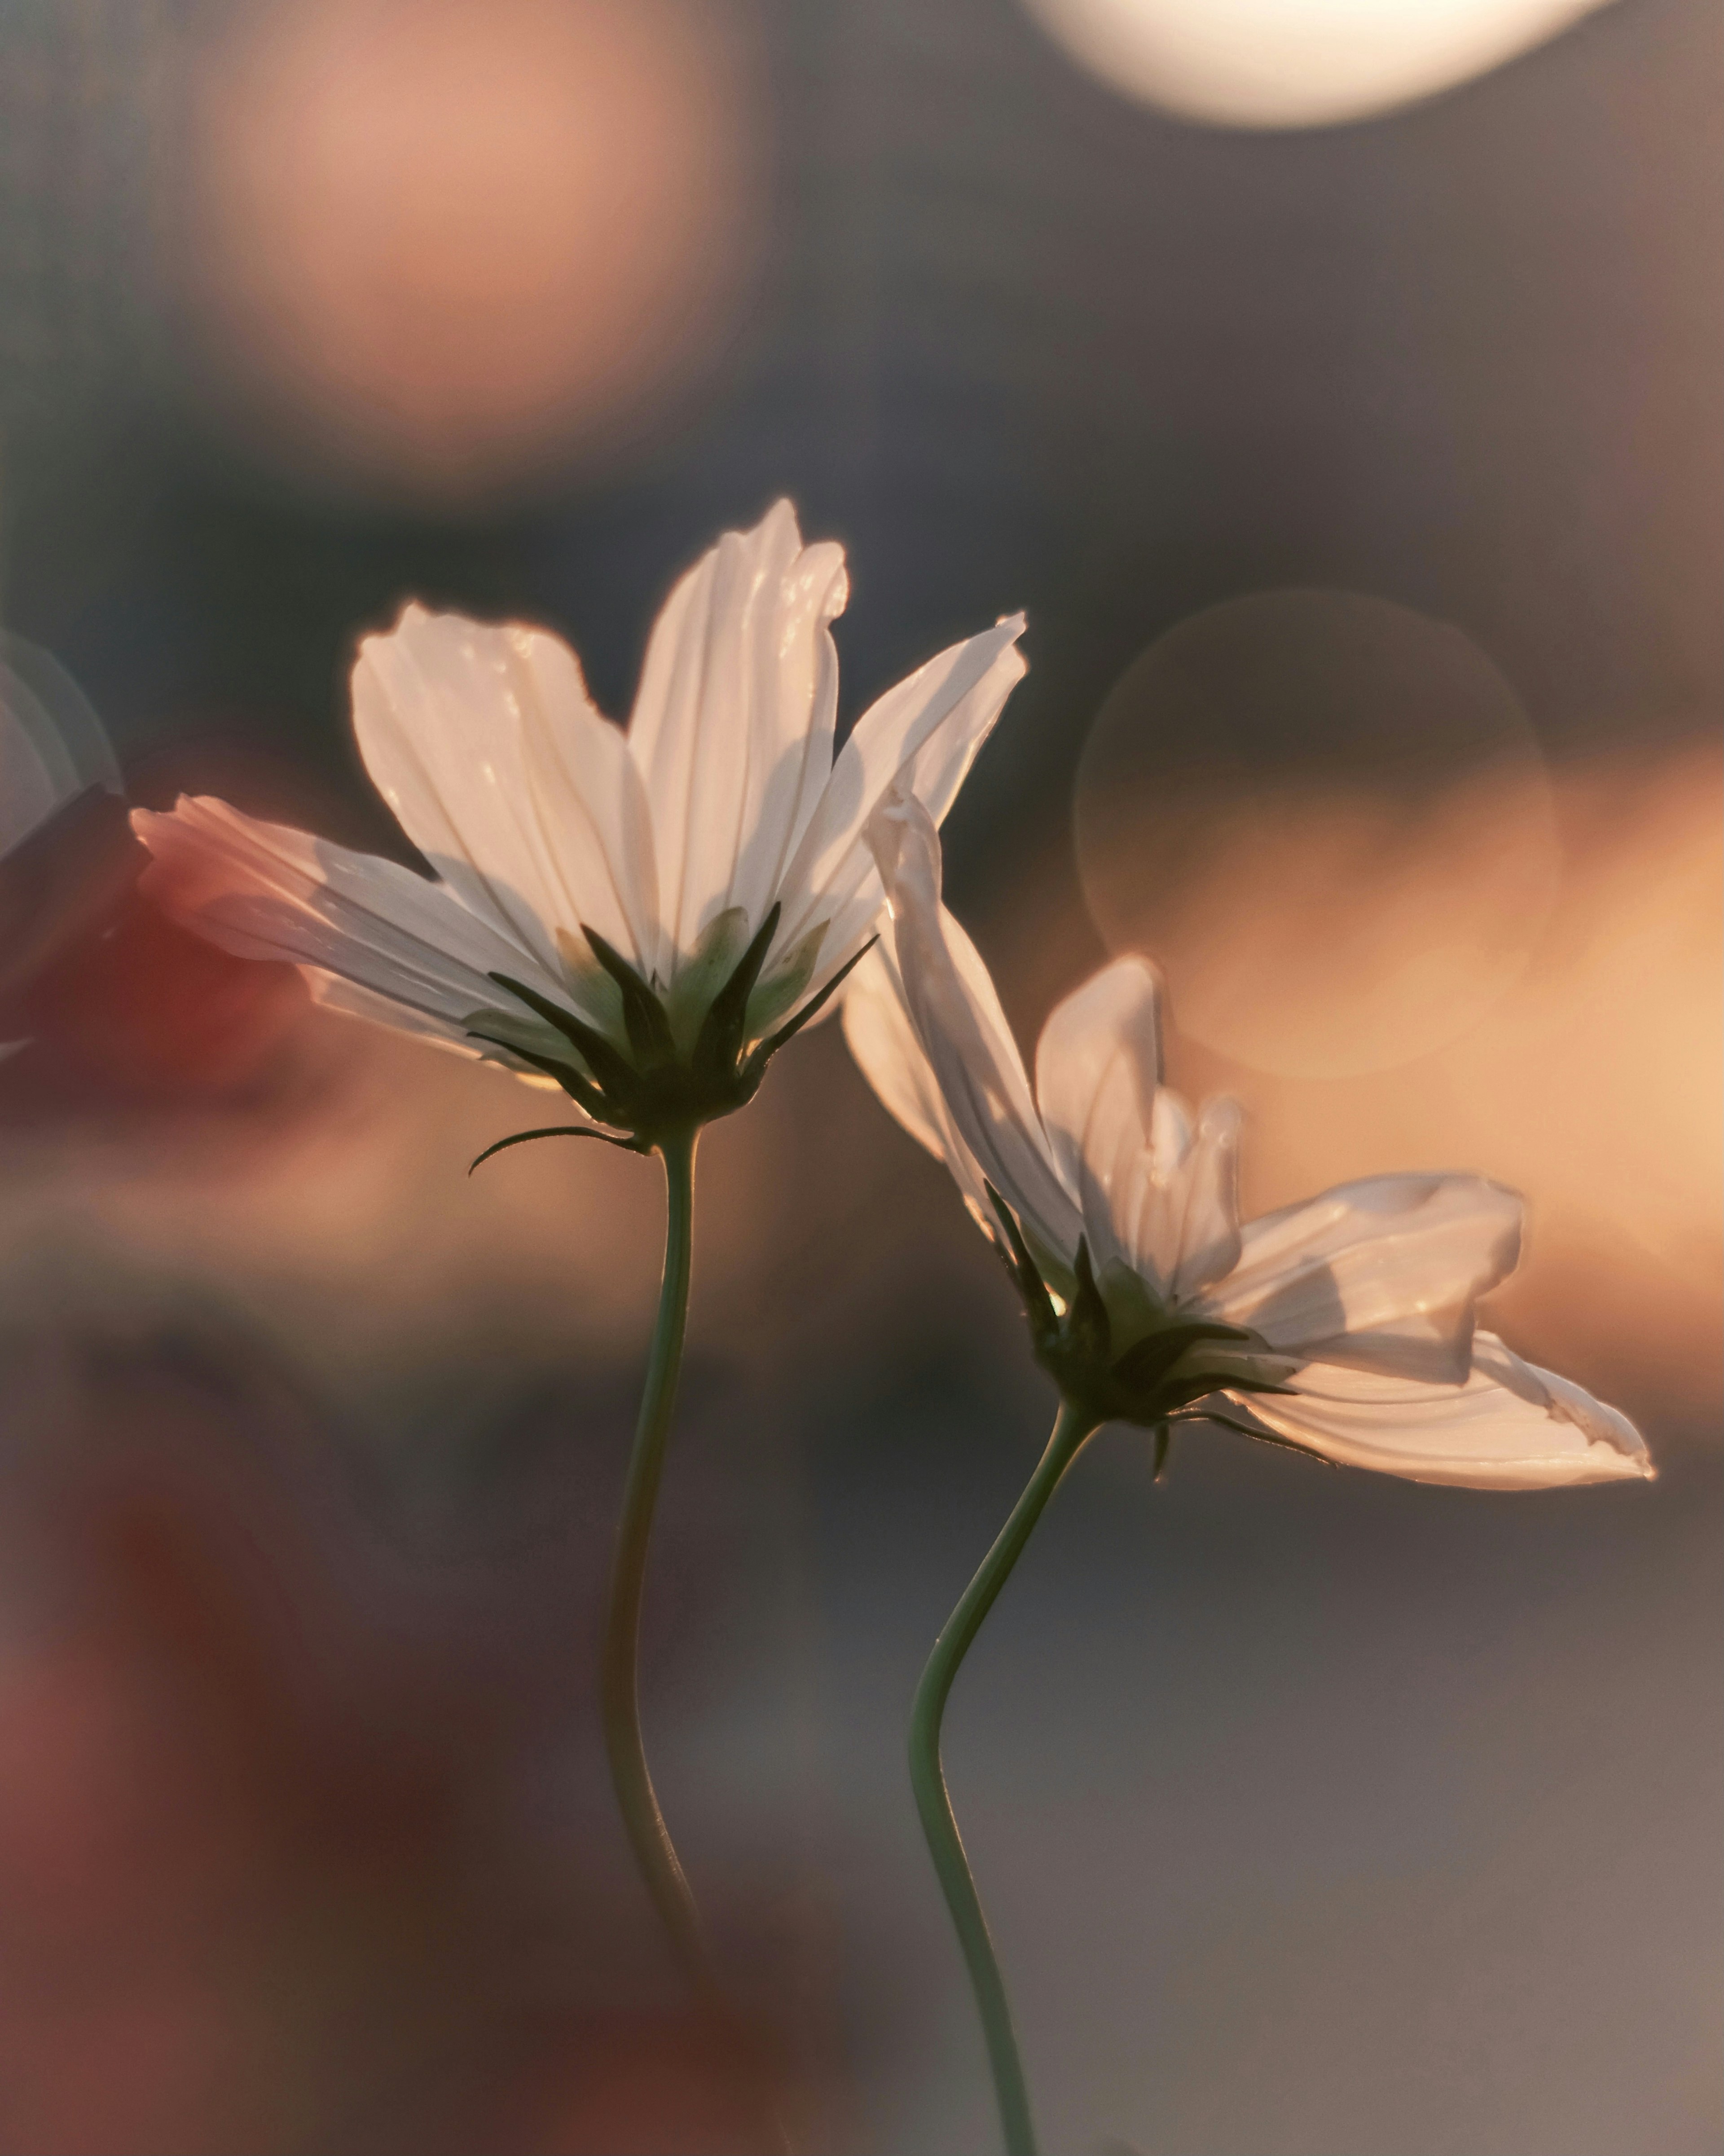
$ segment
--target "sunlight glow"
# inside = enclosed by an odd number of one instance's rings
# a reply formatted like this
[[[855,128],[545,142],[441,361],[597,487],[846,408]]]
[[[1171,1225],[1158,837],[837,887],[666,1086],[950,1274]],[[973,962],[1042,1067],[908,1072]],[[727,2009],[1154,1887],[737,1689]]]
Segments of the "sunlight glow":
[[[1187,118],[1221,126],[1270,129],[1320,126],[1368,118],[1437,94],[1489,71],[1547,40],[1600,6],[1605,0],[1026,0],[1030,11],[1070,56],[1117,90]]]

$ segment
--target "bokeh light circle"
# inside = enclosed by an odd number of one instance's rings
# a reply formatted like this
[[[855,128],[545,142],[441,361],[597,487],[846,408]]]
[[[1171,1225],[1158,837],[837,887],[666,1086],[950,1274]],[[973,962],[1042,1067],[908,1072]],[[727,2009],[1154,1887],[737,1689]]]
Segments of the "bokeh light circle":
[[[1560,855],[1550,781],[1530,720],[1501,672],[1460,630],[1383,599],[1342,590],[1278,590],[1228,601],[1187,619],[1160,638],[1127,670],[1100,711],[1081,757],[1074,807],[1077,860],[1087,906],[1110,949],[1146,951],[1165,968],[1178,1030],[1239,1064],[1286,1076],[1331,1077],[1395,1067],[1459,1039],[1520,978],[1550,916],[1560,881]]]
[[[1073,59],[1118,91],[1193,121],[1257,130],[1314,127],[1366,119],[1431,96],[1491,70],[1557,34],[1606,0],[1025,0],[1029,10]]]
[[[667,0],[269,0],[234,12],[187,54],[183,130],[172,167],[167,232],[202,394],[267,463],[370,492],[456,501],[544,485],[576,454],[603,453],[726,353],[762,236],[757,146],[765,137],[736,10]]]

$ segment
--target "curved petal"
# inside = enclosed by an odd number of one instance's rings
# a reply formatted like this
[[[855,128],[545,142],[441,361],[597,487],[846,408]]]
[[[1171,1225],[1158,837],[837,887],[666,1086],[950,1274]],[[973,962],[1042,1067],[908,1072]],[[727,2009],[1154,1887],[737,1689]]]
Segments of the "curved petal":
[[[1493,1336],[1481,1334],[1474,1368],[1465,1383],[1444,1387],[1418,1384],[1368,1371],[1318,1363],[1292,1380],[1295,1393],[1229,1403],[1229,1414],[1336,1461],[1399,1475],[1416,1481],[1475,1488],[1527,1489],[1651,1476],[1655,1472],[1641,1437],[1627,1419],[1566,1382],[1515,1357]]]
[[[892,954],[883,942],[869,953],[856,968],[842,994],[844,1032],[853,1056],[885,1108],[918,1142],[947,1166],[972,1211],[985,1230],[998,1240],[998,1229],[987,1197],[983,1176],[952,1121],[932,1068],[915,1034]]]
[[[235,955],[292,963],[321,968],[415,1015],[403,1029],[423,1033],[422,1019],[464,1031],[468,1018],[503,999],[489,974],[494,970],[516,975],[549,996],[570,1000],[562,983],[545,972],[531,954],[467,911],[449,891],[398,864],[350,851],[288,828],[252,820],[216,799],[182,798],[171,814],[134,812],[132,825],[153,857],[143,886],[174,919]]]
[[[592,706],[575,655],[554,636],[522,627],[488,625],[409,605],[393,633],[363,640],[352,679],[355,729],[367,769],[409,837],[469,911],[536,956],[552,978],[561,979],[557,929],[572,937],[587,922],[649,971],[657,957],[657,886],[645,798],[622,734]]]
[[[1237,1199],[1237,1152],[1241,1116],[1236,1103],[1222,1097],[1206,1103],[1195,1123],[1179,1096],[1161,1087],[1153,1100],[1147,1145],[1128,1183],[1119,1209],[1126,1263],[1167,1301],[1187,1301],[1229,1274],[1238,1262],[1241,1246]]]
[[[1474,1375],[1499,1385],[1538,1408],[1556,1420],[1571,1423],[1591,1440],[1611,1445],[1626,1457],[1641,1462],[1638,1472],[1649,1478],[1655,1475],[1644,1438],[1629,1418],[1590,1395],[1581,1387],[1517,1356],[1496,1334],[1481,1331],[1475,1336],[1473,1365]]]
[[[920,800],[937,828],[1026,665],[1014,646],[1025,625],[1020,614],[939,654],[885,695],[857,721],[781,882],[784,915],[777,942],[787,948],[820,921],[829,923],[808,995],[818,992],[875,929],[883,899],[868,826],[876,810],[895,793]]]
[[[301,968],[314,1003],[321,1009],[396,1032],[468,1059],[492,1064],[536,1088],[561,1092],[555,1081],[521,1061],[500,1045],[476,1040],[459,1023],[417,1011],[336,975],[310,967]],[[572,1121],[589,1120],[572,1097],[567,1105]]]
[[[629,736],[631,753],[644,779],[659,852],[669,968],[693,948],[706,922],[733,906],[741,909],[751,932],[766,914],[792,850],[812,815],[830,772],[837,695],[837,658],[828,625],[843,609],[848,593],[842,548],[829,542],[803,548],[792,505],[781,500],[751,532],[726,534],[675,587],[659,615],[649,643]]]
[[[545,878],[563,928],[593,927],[649,978],[659,968],[661,942],[654,847],[646,793],[622,730],[603,716],[591,701],[577,656],[562,640],[541,631],[512,624],[499,632],[519,722],[533,837],[542,850]]]
[[[1078,1207],[1060,1178],[1031,1098],[1023,1065],[986,968],[962,929],[940,902],[941,860],[937,833],[927,809],[916,799],[897,798],[877,813],[869,827],[891,910],[890,932],[906,1008],[954,1125],[980,1170],[1018,1213],[1024,1232],[1042,1257],[1069,1268],[1083,1229]]]
[[[1200,1298],[1203,1306],[1226,1321],[1251,1327],[1274,1348],[1311,1359],[1347,1363],[1401,1378],[1459,1384],[1470,1369],[1475,1301],[1507,1276],[1518,1260],[1522,1208],[1518,1195],[1480,1177],[1403,1175],[1364,1178],[1245,1224],[1239,1265]]]
[[[1183,1194],[1171,1288],[1175,1301],[1191,1299],[1229,1274],[1239,1263],[1243,1245],[1238,1207],[1238,1146],[1243,1115],[1236,1101],[1221,1096],[1203,1104],[1183,1168]]]
[[[1142,958],[1126,956],[1106,966],[1054,1008],[1039,1034],[1035,1059],[1036,1095],[1042,1124],[1061,1180],[1080,1204],[1093,1259],[1098,1268],[1110,1261],[1132,1262],[1128,1219],[1130,1201],[1144,1160],[1161,1069],[1158,977]]]

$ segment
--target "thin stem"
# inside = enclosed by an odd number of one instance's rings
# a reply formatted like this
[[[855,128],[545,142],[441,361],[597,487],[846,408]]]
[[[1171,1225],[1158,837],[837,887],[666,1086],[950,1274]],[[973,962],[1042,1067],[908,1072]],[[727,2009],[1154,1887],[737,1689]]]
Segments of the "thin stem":
[[[650,1535],[680,1376],[686,1322],[691,1265],[694,1158],[698,1132],[692,1130],[666,1137],[660,1144],[667,1188],[667,1229],[662,1284],[634,1445],[629,1460],[609,1584],[601,1661],[602,1717],[613,1784],[639,1870],[670,1938],[676,1958],[705,2005],[722,2012],[698,1912],[659,1805],[646,1760],[639,1715],[639,1667],[641,1611]]]
[[[947,1793],[941,1754],[942,1723],[946,1703],[959,1668],[1064,1474],[1097,1424],[1089,1410],[1065,1402],[1044,1455],[1001,1532],[937,1640],[916,1691],[911,1713],[909,1749],[911,1780],[922,1828],[962,1950],[986,2042],[1008,2156],[1036,2156],[1035,2132],[1007,1994]]]

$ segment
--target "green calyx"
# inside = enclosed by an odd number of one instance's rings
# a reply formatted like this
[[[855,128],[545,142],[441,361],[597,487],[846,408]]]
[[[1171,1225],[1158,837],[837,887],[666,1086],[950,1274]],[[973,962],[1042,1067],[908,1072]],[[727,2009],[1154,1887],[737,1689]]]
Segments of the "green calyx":
[[[860,952],[787,1022],[762,1036],[758,1029],[774,1014],[755,993],[781,916],[776,903],[711,997],[691,1040],[677,1029],[659,990],[598,932],[582,924],[582,933],[595,960],[619,993],[622,1032],[626,1046],[526,984],[499,972],[489,977],[540,1020],[529,1046],[511,1019],[493,1012],[476,1013],[469,1034],[555,1080],[599,1129],[562,1126],[519,1135],[488,1151],[540,1137],[593,1135],[643,1154],[659,1147],[668,1136],[687,1132],[735,1111],[754,1097],[771,1057],[825,1006],[866,950]]]
[[[1165,1464],[1169,1419],[1192,1403],[1215,1392],[1265,1393],[1285,1391],[1285,1387],[1238,1373],[1237,1351],[1263,1345],[1248,1329],[1215,1320],[1186,1318],[1170,1310],[1117,1354],[1113,1348],[1113,1323],[1096,1281],[1086,1239],[1080,1238],[1074,1265],[1075,1287],[1063,1311],[1058,1309],[1013,1213],[990,1183],[986,1188],[1006,1240],[1003,1255],[1020,1294],[1036,1359],[1054,1380],[1064,1399],[1083,1409],[1095,1424],[1118,1420],[1157,1430],[1156,1472]],[[1202,1350],[1210,1345],[1231,1352],[1209,1366]]]

